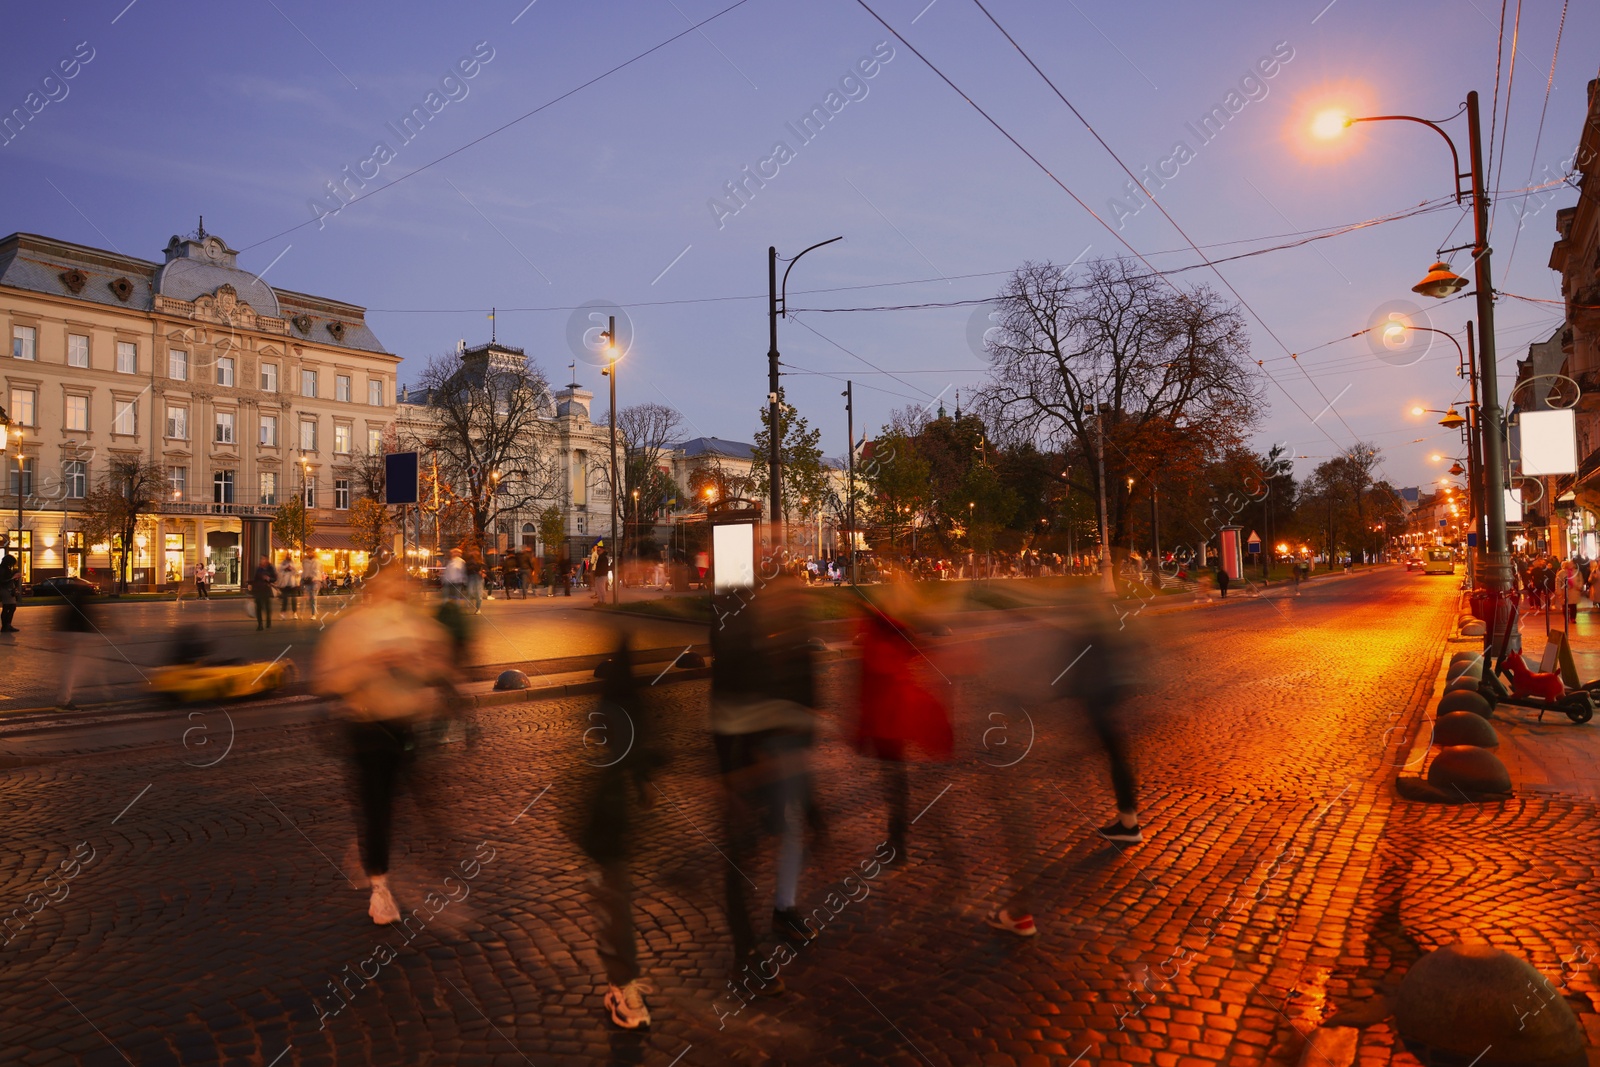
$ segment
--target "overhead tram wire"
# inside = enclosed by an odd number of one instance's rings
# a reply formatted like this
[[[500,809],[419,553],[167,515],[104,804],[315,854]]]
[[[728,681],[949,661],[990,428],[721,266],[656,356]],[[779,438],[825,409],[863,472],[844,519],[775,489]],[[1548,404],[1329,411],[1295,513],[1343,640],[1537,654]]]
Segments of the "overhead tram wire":
[[[684,30],[623,61],[594,77],[509,121],[406,173],[385,184],[351,199],[340,208],[368,199],[481,143],[626,68],[684,37],[699,31],[708,24],[748,2],[748,0],[734,0],[734,2]],[[320,220],[319,216],[242,247],[238,251],[246,251],[285,236]]]
[[[1491,134],[1486,144],[1488,156],[1484,170],[1485,176],[1493,170],[1495,146],[1495,135],[1499,111],[1498,98],[1499,94],[1504,47],[1504,25],[1507,6],[1507,0],[1502,0],[1497,35],[1497,50],[1495,76],[1491,107]]]
[[[981,0],[973,0],[974,3],[1125,173],[1139,187],[1195,253],[1201,257],[1216,276],[1275,342],[1288,354],[1291,350],[1235,287],[1205,255],[1181,226],[1103,138],[1013,37],[986,8]],[[1350,434],[1352,439],[1358,441],[1359,436],[1307,373],[1306,379],[1326,405],[1324,412],[1331,410]],[[1267,377],[1307,416],[1311,418],[1290,395],[1285,387],[1268,373]],[[1265,365],[1258,364],[1265,374]]]
[[[1501,124],[1500,143],[1497,160],[1498,166],[1495,170],[1495,179],[1493,184],[1498,187],[1505,163],[1506,150],[1506,142],[1509,131],[1513,94],[1515,72],[1517,64],[1517,45],[1520,33],[1520,19],[1522,7],[1522,0],[1518,0],[1514,18],[1510,61],[1507,80],[1507,95],[1504,120]],[[1490,231],[1492,235],[1494,221],[1498,211],[1498,199],[1491,206]]]
[[[799,318],[797,313],[793,318],[796,323],[834,347],[881,373],[887,374],[902,385],[920,392],[929,397],[934,396],[911,382],[906,381],[885,370],[863,357],[824,335]]]
[[[1531,183],[1537,165],[1539,148],[1542,142],[1542,134],[1553,84],[1553,80],[1564,30],[1564,26],[1570,0],[1563,0],[1563,7],[1553,50],[1551,66],[1548,74],[1546,91],[1544,97],[1528,174],[1524,185]],[[1519,224],[1513,238],[1513,243],[1504,269],[1506,276],[1510,277],[1510,268],[1516,253],[1522,230],[1521,220],[1519,216]]]

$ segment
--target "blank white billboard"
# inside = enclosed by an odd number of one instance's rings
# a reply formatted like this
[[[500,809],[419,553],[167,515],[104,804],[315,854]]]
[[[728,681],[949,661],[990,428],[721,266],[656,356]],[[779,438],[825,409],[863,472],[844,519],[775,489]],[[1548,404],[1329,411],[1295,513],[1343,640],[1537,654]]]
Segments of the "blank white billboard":
[[[1509,489],[1505,491],[1505,522],[1510,523],[1519,523],[1523,521],[1523,514],[1520,496],[1520,490]]]
[[[1569,409],[1524,412],[1519,414],[1522,474],[1529,476],[1557,475],[1575,473],[1578,468],[1574,412]]]
[[[713,526],[713,592],[720,593],[753,587],[755,583],[754,548],[754,526],[743,523]]]

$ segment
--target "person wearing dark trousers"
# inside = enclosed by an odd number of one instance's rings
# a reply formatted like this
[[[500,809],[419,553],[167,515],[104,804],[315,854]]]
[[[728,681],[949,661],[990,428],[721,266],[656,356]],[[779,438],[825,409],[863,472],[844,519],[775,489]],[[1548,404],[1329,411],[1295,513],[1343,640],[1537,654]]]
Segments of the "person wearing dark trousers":
[[[454,693],[453,641],[445,628],[409,600],[408,580],[398,567],[385,567],[365,583],[363,603],[343,613],[318,644],[313,664],[313,685],[320,694],[337,698],[354,773],[363,868],[370,882],[369,917],[379,926],[397,922],[402,917],[388,880],[394,797],[413,766],[423,728],[447,707]]]
[[[254,603],[258,630],[271,627],[271,613],[273,597],[278,576],[268,557],[262,556],[250,582],[250,590]]]
[[[1225,566],[1219,565],[1217,569],[1217,580],[1221,598],[1225,598],[1229,587],[1230,577]]]

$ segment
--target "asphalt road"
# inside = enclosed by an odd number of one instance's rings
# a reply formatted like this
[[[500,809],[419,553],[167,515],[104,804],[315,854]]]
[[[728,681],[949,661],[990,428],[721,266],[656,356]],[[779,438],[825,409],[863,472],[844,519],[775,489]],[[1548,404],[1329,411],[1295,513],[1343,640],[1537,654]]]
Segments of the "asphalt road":
[[[1368,894],[1393,804],[1388,784],[1405,714],[1436,670],[1455,590],[1435,579],[1391,570],[1309,589],[1301,599],[1249,601],[1127,621],[1142,646],[1143,691],[1130,707],[1148,843],[1120,850],[1090,835],[1114,810],[1103,758],[1071,708],[1020,709],[997,695],[1020,636],[986,645],[932,644],[928,679],[950,678],[959,722],[956,760],[917,768],[910,864],[847,887],[884,833],[878,772],[845,745],[854,667],[848,660],[829,668],[815,777],[832,832],[810,853],[800,904],[832,907],[823,935],[783,972],[791,992],[740,1008],[723,983],[731,955],[721,903],[724,858],[702,682],[658,689],[672,759],[635,868],[642,959],[656,1021],[649,1033],[619,1033],[604,1020],[585,859],[569,839],[591,702],[571,699],[481,710],[482,740],[432,755],[400,817],[396,896],[428,919],[411,939],[369,923],[357,876],[346,771],[334,740],[320,729],[282,726],[238,733],[223,750],[218,720],[201,715],[162,746],[0,773],[0,899],[28,918],[10,925],[0,992],[0,1063],[268,1063],[804,1064],[1291,1063],[1300,1055],[1298,1030],[1320,1019],[1327,988],[1374,982],[1370,959],[1341,957]],[[1034,894],[1041,936],[1022,943],[980,925],[1008,873],[1021,869]],[[763,908],[773,887],[770,855],[742,869]],[[369,975],[379,942],[395,954],[374,978]],[[1021,827],[1027,845],[1014,855],[1006,828]]]

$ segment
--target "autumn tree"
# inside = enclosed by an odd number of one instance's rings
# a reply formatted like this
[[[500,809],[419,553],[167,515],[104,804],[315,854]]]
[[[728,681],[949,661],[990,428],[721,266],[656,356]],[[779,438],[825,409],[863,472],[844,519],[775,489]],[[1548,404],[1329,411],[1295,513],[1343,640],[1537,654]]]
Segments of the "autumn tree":
[[[292,549],[302,549],[316,529],[316,521],[298,494],[291,497],[276,509],[272,523],[273,534],[277,541]]]
[[[156,506],[166,491],[165,475],[160,467],[136,458],[116,457],[111,460],[107,474],[86,496],[80,509],[80,528],[87,544],[111,543],[118,554],[117,577],[120,591],[126,592],[130,559],[129,548],[134,545],[139,531],[150,527]]]
[[[997,297],[1000,327],[986,343],[991,374],[979,397],[979,411],[1003,441],[1031,441],[1042,450],[1069,455],[1072,484],[1092,500],[1099,496],[1099,434],[1104,433],[1104,464],[1112,543],[1128,544],[1132,498],[1126,479],[1160,471],[1162,479],[1191,475],[1242,441],[1263,408],[1261,390],[1248,365],[1249,343],[1237,308],[1203,285],[1181,291],[1123,260],[1098,260],[1074,271],[1048,263],[1026,263],[1013,274]]]
[[[352,531],[352,540],[356,546],[374,556],[392,539],[395,527],[389,508],[372,497],[364,496],[352,503],[347,520]]]

